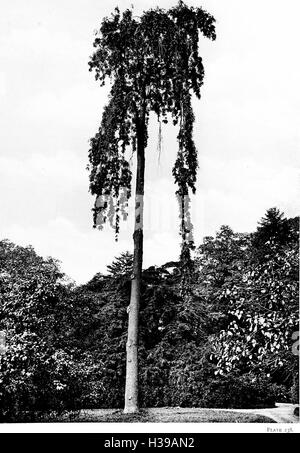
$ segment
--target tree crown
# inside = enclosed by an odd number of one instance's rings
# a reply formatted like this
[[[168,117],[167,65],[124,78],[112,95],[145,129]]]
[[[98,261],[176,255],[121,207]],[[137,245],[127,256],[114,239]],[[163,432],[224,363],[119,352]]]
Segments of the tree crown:
[[[104,19],[94,41],[95,51],[89,62],[90,71],[95,71],[95,76],[102,86],[109,77],[111,84],[109,101],[103,112],[100,128],[91,142],[91,147],[89,152],[90,170],[90,191],[96,198],[94,210],[94,226],[101,226],[108,218],[118,234],[120,214],[127,215],[124,209],[131,194],[131,169],[125,152],[128,145],[132,144],[134,152],[136,148],[137,129],[142,127],[145,147],[147,143],[147,126],[151,110],[164,122],[169,122],[167,117],[170,113],[174,124],[179,123],[179,150],[173,170],[173,175],[178,186],[178,194],[182,196],[187,195],[190,187],[195,192],[197,161],[197,154],[192,135],[194,118],[191,102],[192,91],[200,99],[200,89],[203,83],[204,69],[201,57],[198,53],[199,31],[209,39],[215,40],[215,19],[201,8],[188,7],[181,0],[177,6],[167,10],[159,8],[147,10],[138,19],[131,10],[126,10],[122,15],[117,7],[111,17]]]

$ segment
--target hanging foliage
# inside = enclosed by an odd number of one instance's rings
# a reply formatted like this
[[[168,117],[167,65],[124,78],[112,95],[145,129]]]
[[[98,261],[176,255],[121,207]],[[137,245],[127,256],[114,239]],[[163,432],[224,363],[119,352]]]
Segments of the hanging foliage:
[[[171,116],[174,125],[179,124],[178,144],[178,155],[172,172],[178,187],[177,194],[182,198],[188,195],[190,189],[195,192],[197,161],[197,153],[193,139],[193,128],[194,116],[191,103],[192,91],[199,98],[204,76],[203,60],[198,54],[199,31],[207,38],[215,40],[214,18],[201,8],[188,7],[181,0],[176,7],[166,10],[158,8],[147,11],[140,17],[133,16],[133,10],[127,10],[121,15],[117,7],[111,17],[104,19],[94,41],[95,51],[89,62],[90,70],[95,72],[96,79],[103,85],[108,77],[112,84],[109,102],[104,110],[100,127],[94,138],[90,142],[91,146],[89,151],[90,191],[96,198],[94,209],[94,227],[101,227],[108,219],[115,228],[118,236],[120,215],[126,216],[126,209],[131,192],[131,180],[132,176],[126,150],[130,143],[135,152],[137,126],[142,119],[144,123],[144,141],[147,145],[147,128],[150,111],[155,112],[161,122],[167,123]],[[182,209],[181,218],[186,221],[186,213]]]

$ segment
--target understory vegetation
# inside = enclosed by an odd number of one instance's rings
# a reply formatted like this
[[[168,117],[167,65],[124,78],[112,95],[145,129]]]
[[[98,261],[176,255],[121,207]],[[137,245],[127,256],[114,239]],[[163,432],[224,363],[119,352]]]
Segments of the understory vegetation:
[[[298,258],[299,218],[286,219],[276,208],[267,211],[254,233],[248,234],[235,233],[229,226],[222,226],[215,237],[206,237],[201,245],[195,248],[189,267],[189,278],[185,280],[186,289],[182,292],[183,261],[169,262],[161,266],[153,266],[143,271],[140,315],[139,374],[139,390],[141,407],[166,407],[238,408],[273,407],[275,402],[298,402]],[[97,273],[86,285],[74,286],[60,270],[58,262],[51,258],[45,259],[37,255],[32,247],[20,247],[7,240],[1,240],[0,246],[0,416],[2,421],[16,420],[51,411],[59,413],[82,409],[123,408],[124,399],[127,323],[132,267],[132,255],[127,252],[116,258],[105,274]]]

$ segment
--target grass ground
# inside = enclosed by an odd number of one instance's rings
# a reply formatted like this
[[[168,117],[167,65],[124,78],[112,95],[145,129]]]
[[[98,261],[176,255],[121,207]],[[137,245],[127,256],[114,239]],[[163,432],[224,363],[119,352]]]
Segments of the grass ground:
[[[218,410],[219,409],[171,408],[150,408],[148,409],[143,409],[137,414],[124,414],[122,410],[103,409],[87,410],[83,410],[78,414],[67,415],[47,421],[64,422],[98,422],[117,423],[121,422],[130,423],[184,423],[188,422],[199,423],[275,423],[274,419],[261,415]]]

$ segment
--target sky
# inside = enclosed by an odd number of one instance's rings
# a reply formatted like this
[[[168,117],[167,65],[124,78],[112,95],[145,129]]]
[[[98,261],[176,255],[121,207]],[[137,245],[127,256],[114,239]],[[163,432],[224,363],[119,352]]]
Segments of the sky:
[[[158,6],[169,9],[175,1],[162,0],[158,3],[146,1],[66,0],[1,0],[0,43],[0,239],[7,238],[20,245],[31,245],[43,256],[52,256],[60,260],[62,270],[78,283],[87,282],[96,272],[105,272],[106,267],[121,251],[132,250],[133,215],[131,206],[128,222],[122,224],[119,241],[115,243],[113,230],[108,226],[101,231],[92,228],[93,198],[88,190],[89,183],[87,170],[89,141],[99,127],[103,107],[107,101],[108,87],[101,88],[88,69],[88,60],[93,51],[94,32],[99,28],[102,18],[109,15],[117,5],[122,11],[133,4],[137,15],[144,10]],[[288,217],[299,215],[300,181],[299,175],[300,113],[299,17],[300,7],[298,0],[204,0],[200,3],[186,0],[188,5],[201,6],[216,17],[217,40],[212,42],[201,37],[199,44],[206,72],[201,100],[193,103],[196,118],[194,136],[199,155],[197,193],[192,198],[192,211],[196,244],[200,244],[204,236],[213,235],[225,223],[238,232],[254,232],[258,221],[268,208],[276,206]],[[180,246],[178,210],[171,171],[177,151],[177,129],[170,124],[163,127],[163,141],[160,159],[158,151],[158,122],[153,116],[149,124],[150,137],[146,155],[146,171],[144,267],[178,258]]]

